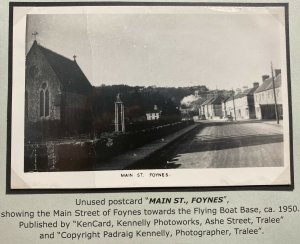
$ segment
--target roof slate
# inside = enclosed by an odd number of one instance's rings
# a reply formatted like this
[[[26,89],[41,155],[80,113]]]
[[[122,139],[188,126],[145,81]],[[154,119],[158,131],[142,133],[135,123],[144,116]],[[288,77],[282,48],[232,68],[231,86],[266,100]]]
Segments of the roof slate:
[[[92,86],[87,78],[82,71],[78,65],[76,61],[67,58],[44,47],[34,42],[33,46],[36,45],[42,53],[63,85],[67,90],[82,94],[85,94],[91,92]]]
[[[229,96],[223,100],[224,103],[228,101],[234,100],[232,98],[232,94],[231,96]]]
[[[202,106],[209,104],[210,104],[210,102],[215,98],[209,98],[205,100],[201,105]]]
[[[208,99],[201,97],[200,98],[192,102],[191,103],[192,106],[199,106],[200,104],[200,106]]]
[[[273,84],[272,77],[269,78],[263,81],[262,85],[258,87],[256,91],[253,93],[257,93],[272,89],[273,89]],[[274,78],[275,88],[281,87],[281,74],[278,74],[280,75],[276,75],[278,76]]]
[[[210,100],[210,104],[219,104],[220,106],[221,102],[222,104],[223,98],[224,97],[219,96],[215,97],[211,102]]]
[[[202,106],[208,105],[211,104],[218,104],[220,105],[224,99],[222,96],[217,96],[215,97],[209,98],[204,101],[201,105]]]
[[[237,99],[252,95],[253,95],[258,88],[259,87],[251,87],[253,88],[249,88],[242,92],[237,93],[234,97],[234,99]],[[226,100],[226,101],[230,101],[233,100],[233,96],[231,96],[231,97]]]

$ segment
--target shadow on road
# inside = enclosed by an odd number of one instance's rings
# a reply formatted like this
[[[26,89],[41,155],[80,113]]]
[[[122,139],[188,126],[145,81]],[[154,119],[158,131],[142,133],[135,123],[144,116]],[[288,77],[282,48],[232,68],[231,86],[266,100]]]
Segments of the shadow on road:
[[[137,169],[148,169],[177,168],[181,166],[181,164],[177,162],[180,155],[197,152],[213,151],[244,147],[275,143],[283,142],[283,134],[273,134],[269,135],[263,134],[252,134],[222,137],[218,137],[213,135],[205,135],[197,136],[197,133],[192,135],[189,133],[183,137],[175,143],[168,146],[163,150],[156,153],[147,159],[137,165],[132,168]],[[202,129],[200,127],[199,131]]]
[[[215,122],[209,121],[204,123],[200,122],[200,126],[196,129],[185,135],[175,142],[169,145],[163,149],[151,155],[150,157],[131,166],[130,169],[165,169],[163,168],[173,169],[181,167],[181,165],[178,161],[182,155],[192,153],[222,150],[260,145],[283,142],[283,133],[255,134],[256,133],[237,135],[232,134],[227,136],[210,134],[201,134],[200,132],[203,128],[213,126],[226,126],[232,124],[246,124],[250,121],[226,122],[221,122],[223,121]],[[261,121],[251,121],[251,123],[261,123]]]
[[[197,138],[190,146],[185,148],[185,153],[201,152],[206,151],[212,151],[243,147],[254,146],[258,145],[274,143],[283,142],[283,134],[274,134],[270,135],[260,134],[255,134],[253,135],[232,136],[228,137],[215,137],[211,136],[207,137],[206,136]]]

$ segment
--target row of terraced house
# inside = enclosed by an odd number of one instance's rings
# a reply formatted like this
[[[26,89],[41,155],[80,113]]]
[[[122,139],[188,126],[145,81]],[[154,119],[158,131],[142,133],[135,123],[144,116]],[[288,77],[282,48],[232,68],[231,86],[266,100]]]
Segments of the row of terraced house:
[[[262,83],[255,82],[251,88],[245,87],[242,89],[238,89],[229,96],[225,97],[223,95],[217,94],[208,97],[199,107],[199,117],[202,119],[222,119],[230,117],[237,119],[276,119],[274,91],[275,93],[277,108],[279,119],[283,118],[282,100],[281,77],[281,69],[275,69],[274,84],[273,86],[273,78],[267,75],[262,76]]]

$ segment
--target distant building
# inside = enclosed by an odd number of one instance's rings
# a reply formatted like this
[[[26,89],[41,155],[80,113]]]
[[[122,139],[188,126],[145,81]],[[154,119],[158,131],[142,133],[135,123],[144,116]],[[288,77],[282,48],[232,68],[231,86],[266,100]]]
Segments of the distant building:
[[[275,107],[275,103],[272,77],[267,76],[269,75],[264,75],[262,78],[263,82],[254,93],[255,107],[256,117],[259,119],[276,119]],[[283,117],[282,100],[281,77],[281,70],[276,68],[275,73],[274,81],[275,85],[275,92],[277,103],[278,114],[280,119],[284,118]]]
[[[184,98],[189,98],[191,97],[196,100],[191,100],[187,103],[182,103],[180,110],[183,119],[189,119],[194,118],[195,120],[199,118],[200,113],[197,112],[201,109],[201,105],[206,99],[207,98],[200,96],[195,90],[195,94],[197,94],[197,96],[195,95],[191,95]],[[184,101],[183,99],[182,101]]]
[[[154,106],[153,110],[148,111],[146,112],[146,116],[147,120],[158,120],[160,118],[161,112],[158,108],[157,105],[154,105]]]
[[[62,127],[70,134],[80,133],[91,129],[91,102],[92,86],[78,65],[74,55],[74,60],[71,60],[40,45],[35,40],[26,57],[25,97],[25,121],[27,125],[31,125],[29,133],[38,128],[37,124],[43,125],[39,128],[47,129],[47,133],[52,135],[59,132]],[[44,135],[46,133],[40,132]]]
[[[199,115],[202,119],[204,117],[207,119],[220,119],[222,116],[222,105],[223,97],[219,95],[215,95],[217,96],[209,97],[202,103],[200,108],[199,111]]]
[[[213,98],[214,97],[208,97],[201,105],[199,111],[199,115],[201,118],[205,118],[206,119],[210,117],[210,112],[209,114],[208,106],[207,106],[209,103]]]
[[[227,118],[228,116],[232,116],[233,103],[231,98],[232,98],[231,96],[227,96],[226,99],[225,97],[222,103],[222,116],[223,118]]]
[[[259,83],[255,82],[252,88],[244,87],[243,86],[243,90],[239,89],[237,94],[233,96],[231,96],[225,100],[224,100],[222,105],[223,113],[223,114],[225,118],[229,116],[234,117],[237,119],[256,119],[255,110],[254,97],[254,93],[257,89],[259,87]]]

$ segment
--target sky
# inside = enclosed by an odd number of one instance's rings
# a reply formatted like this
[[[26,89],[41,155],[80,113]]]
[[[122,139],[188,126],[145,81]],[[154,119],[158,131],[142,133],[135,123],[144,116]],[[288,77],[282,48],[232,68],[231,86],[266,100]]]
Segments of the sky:
[[[245,86],[251,87],[253,82],[261,82],[262,74],[270,74],[270,64],[272,60],[274,68],[281,68],[282,59],[280,49],[284,48],[281,38],[282,23],[277,15],[273,14],[254,13],[248,14],[229,13],[219,14],[205,14],[201,13],[185,14],[142,14],[138,13],[128,14],[40,14],[28,15],[27,20],[26,52],[30,49],[34,39],[31,33],[38,31],[37,40],[39,44],[73,60],[73,55],[77,55],[77,62],[91,83],[96,86],[102,85],[121,84],[145,86],[186,86],[205,85],[211,89],[234,89]]]

